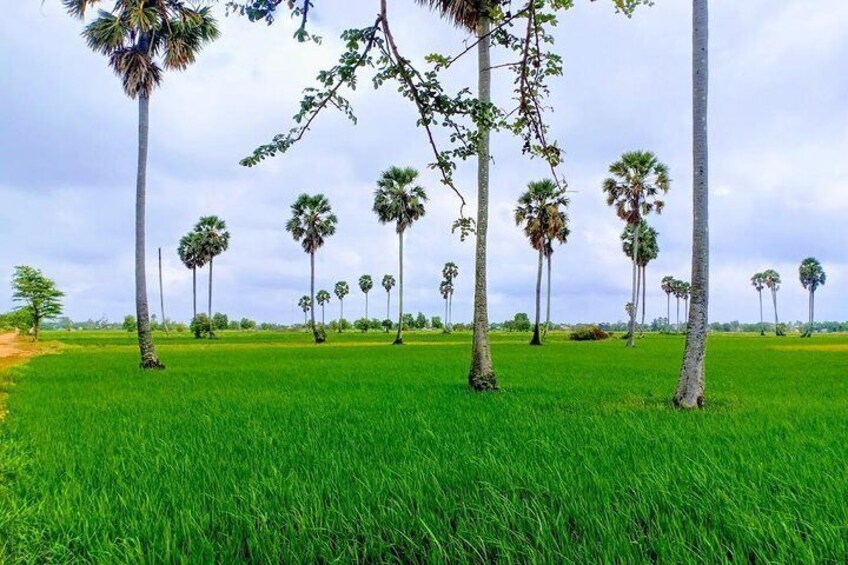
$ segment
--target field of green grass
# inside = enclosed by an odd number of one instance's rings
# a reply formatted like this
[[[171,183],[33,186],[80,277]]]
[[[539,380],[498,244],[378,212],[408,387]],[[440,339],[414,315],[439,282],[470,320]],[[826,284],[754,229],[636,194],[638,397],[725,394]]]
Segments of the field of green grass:
[[[527,346],[528,335],[494,334],[493,353],[503,392],[478,395],[466,390],[470,335],[409,334],[404,347],[392,347],[386,334],[331,336],[327,345],[313,346],[306,334],[226,333],[216,341],[196,341],[186,336],[157,339],[166,372],[140,373],[133,336],[124,333],[56,333],[44,337],[65,342],[61,354],[41,356],[12,371],[7,420],[0,424],[0,563],[93,562],[213,562],[302,563],[340,561],[445,562],[848,562],[848,336],[816,336],[812,339],[713,335],[709,342],[706,411],[681,414],[669,407],[684,343],[681,336],[648,336],[631,352],[618,340],[576,344],[555,333],[541,349]]]

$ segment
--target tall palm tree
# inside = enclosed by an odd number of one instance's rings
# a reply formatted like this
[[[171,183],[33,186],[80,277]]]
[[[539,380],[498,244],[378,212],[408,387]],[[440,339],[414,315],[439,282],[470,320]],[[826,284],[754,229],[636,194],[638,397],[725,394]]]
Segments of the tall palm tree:
[[[395,346],[403,344],[403,297],[404,281],[403,258],[403,237],[406,230],[416,221],[425,215],[425,203],[428,199],[424,188],[417,183],[418,171],[409,167],[399,167],[393,166],[382,173],[381,177],[377,182],[377,188],[374,195],[373,210],[382,224],[394,223],[399,243],[399,281],[398,332],[394,341]]]
[[[313,320],[314,318],[314,312],[312,307],[313,303],[310,296],[304,295],[298,300],[298,305],[304,313],[304,326],[308,326],[308,320],[307,313],[313,310]],[[314,327],[314,320],[313,325]]]
[[[135,218],[135,277],[137,329],[142,369],[164,369],[157,355],[151,333],[147,295],[145,254],[146,171],[147,167],[150,95],[161,81],[164,70],[183,70],[193,63],[202,46],[218,37],[218,29],[208,7],[195,7],[182,0],[148,0],[142,3],[135,0],[114,0],[109,3],[110,10],[100,10],[95,18],[84,29],[83,36],[91,49],[108,57],[110,67],[121,78],[124,92],[132,99],[138,99],[138,147]],[[100,4],[102,0],[62,0],[70,16],[84,19],[88,8]]]
[[[450,261],[445,264],[442,270],[442,274],[444,278],[444,282],[448,283],[449,290],[448,301],[448,307],[445,322],[445,326],[446,330],[450,331],[452,322],[452,299],[455,288],[454,282],[459,275],[459,268],[454,262]]]
[[[692,0],[692,46],[693,152],[693,239],[691,269],[692,308],[688,315],[686,343],[674,403],[678,408],[700,408],[704,407],[706,343],[708,328],[709,276],[709,239],[708,129],[707,125],[708,101],[709,42],[708,37],[708,0]]]
[[[674,294],[674,285],[675,281],[674,276],[669,275],[662,277],[661,284],[661,288],[663,292],[667,294],[667,315],[666,320],[669,327],[671,326],[670,321],[670,297],[673,292]]]
[[[439,288],[440,293],[445,302],[445,316],[444,333],[450,333],[449,316],[449,299],[453,292],[453,283],[446,279],[441,281]]]
[[[764,274],[761,272],[753,274],[750,280],[752,285],[758,293],[759,301],[760,322],[761,332],[761,336],[765,336],[763,314],[763,307],[762,292],[765,286]]]
[[[815,257],[809,257],[803,260],[799,268],[799,278],[802,285],[809,293],[809,298],[808,302],[809,308],[809,324],[805,332],[801,337],[811,337],[813,332],[814,320],[814,295],[819,286],[823,286],[826,282],[826,275],[820,262]]]
[[[343,328],[343,322],[344,318],[343,313],[344,300],[345,296],[349,294],[350,291],[348,283],[345,281],[338,281],[334,287],[334,293],[338,299],[340,304],[340,314],[338,328],[338,332],[342,334]]]
[[[525,193],[520,196],[514,214],[516,225],[520,225],[532,248],[538,252],[537,276],[535,293],[536,307],[534,330],[530,345],[541,345],[541,292],[543,261],[546,255],[552,254],[552,241],[560,238],[564,241],[568,235],[567,217],[562,210],[568,203],[564,190],[560,188],[550,179],[530,182]]]
[[[768,269],[762,273],[765,284],[772,294],[775,323],[775,334],[779,336],[783,335],[779,322],[777,303],[777,292],[780,288],[781,282],[781,278],[779,273],[773,269]]]
[[[395,279],[392,275],[386,274],[382,280],[382,287],[386,290],[387,294],[387,314],[385,319],[390,319],[390,296],[392,288],[394,287],[396,283]]]
[[[623,253],[629,258],[633,259],[634,240],[638,239],[640,251],[637,261],[637,295],[640,295],[639,304],[641,311],[640,335],[644,330],[646,313],[646,268],[649,263],[657,258],[659,252],[658,241],[658,232],[644,221],[639,224],[637,234],[633,235],[634,227],[627,225],[621,236]]]
[[[683,297],[685,292],[685,287],[686,283],[681,280],[675,279],[672,284],[673,284],[673,292],[676,298],[676,311],[677,309],[676,318],[675,331],[679,331],[681,326],[680,325],[680,301]]]
[[[199,234],[192,232],[182,237],[177,250],[179,258],[185,267],[192,270],[193,300],[193,319],[197,317],[197,269],[202,268],[205,263],[205,259],[202,252],[202,243]]]
[[[230,234],[226,227],[226,222],[216,216],[203,216],[193,228],[199,239],[204,262],[208,262],[209,266],[208,297],[208,314],[210,321],[212,318],[212,294],[213,264],[214,258],[228,249]]]
[[[369,275],[363,275],[358,279],[358,284],[360,289],[365,295],[365,319],[369,319],[368,312],[368,296],[370,291],[373,287],[373,278]]]
[[[490,127],[482,121],[478,126],[477,145],[477,208],[475,258],[475,283],[473,325],[472,361],[468,378],[469,387],[475,391],[493,391],[499,389],[492,362],[489,338],[489,327],[487,297],[487,249],[490,161]],[[478,100],[483,108],[491,103],[491,10],[498,4],[497,0],[417,0],[420,4],[428,6],[458,27],[476,33],[478,58]]]
[[[324,245],[326,238],[332,236],[336,231],[337,217],[333,213],[328,199],[322,194],[310,195],[302,193],[291,207],[291,217],[286,224],[285,229],[290,232],[294,240],[300,242],[304,250],[310,257],[310,302],[315,303],[315,253]],[[326,338],[323,327],[319,330],[315,322],[314,307],[311,312],[311,324],[315,343],[323,343]]]
[[[607,204],[615,208],[618,216],[630,226],[639,226],[644,217],[655,211],[660,214],[665,205],[660,196],[668,192],[670,184],[667,166],[658,160],[653,153],[646,151],[634,151],[623,154],[620,160],[610,165],[609,171],[612,176],[603,181],[603,190],[607,197]],[[638,311],[637,276],[639,252],[638,230],[634,230],[632,262],[632,307],[628,330],[627,347],[635,347],[634,339],[636,319],[636,311]]]
[[[317,304],[321,305],[321,325],[324,326],[325,324],[325,305],[331,300],[331,296],[329,292],[323,289],[316,292],[316,298]]]

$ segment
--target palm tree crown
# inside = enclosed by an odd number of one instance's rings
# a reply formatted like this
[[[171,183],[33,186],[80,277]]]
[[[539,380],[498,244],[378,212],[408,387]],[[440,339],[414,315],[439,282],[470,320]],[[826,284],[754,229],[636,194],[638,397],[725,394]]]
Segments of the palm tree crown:
[[[109,57],[109,65],[122,80],[125,93],[133,99],[140,95],[148,97],[162,79],[163,70],[183,70],[195,61],[196,56],[204,44],[216,39],[220,34],[209,7],[194,7],[181,0],[117,0],[110,10],[99,10],[95,19],[84,28],[83,35],[91,49]],[[89,7],[100,4],[103,0],[62,0],[66,10],[73,16],[83,19]]]
[[[659,253],[658,238],[658,232],[644,221],[638,225],[636,236],[638,240],[639,249],[637,263],[639,267],[644,267],[657,258]],[[628,224],[625,228],[621,235],[622,249],[626,256],[632,260],[633,256],[634,226]]]
[[[331,296],[329,292],[325,290],[319,290],[316,295],[316,301],[320,306],[324,306],[326,304],[331,300]]]
[[[801,284],[804,288],[814,292],[819,286],[823,286],[826,282],[826,275],[820,262],[811,256],[803,260],[799,268],[799,276]]]
[[[373,210],[382,224],[395,222],[397,233],[401,233],[413,223],[425,215],[424,203],[429,200],[423,187],[415,183],[418,177],[418,171],[409,167],[400,167],[394,166],[383,172],[377,183],[378,187],[374,195]]]
[[[388,274],[383,277],[382,281],[382,285],[384,289],[388,292],[392,290],[396,283],[394,276]]]
[[[443,266],[442,274],[445,280],[451,283],[457,278],[459,274],[459,270],[457,265],[453,262],[448,262]]]
[[[570,232],[568,228],[568,218],[563,209],[567,207],[569,202],[564,190],[560,188],[552,180],[547,179],[529,183],[526,192],[521,195],[514,213],[516,225],[523,225],[523,231],[533,248],[547,253],[552,252],[552,241],[565,242]]]
[[[201,238],[200,234],[196,232],[192,232],[181,237],[177,250],[179,258],[186,268],[191,269],[201,268],[205,263]]]
[[[333,214],[328,199],[322,194],[313,195],[301,194],[291,207],[292,216],[286,224],[285,229],[292,234],[293,240],[301,242],[303,248],[306,253],[313,253],[323,246],[325,239],[335,233],[337,221],[337,217]]]
[[[472,31],[476,28],[478,20],[485,9],[491,9],[500,4],[504,4],[503,0],[416,0],[419,4],[427,7],[434,11],[438,12],[442,17],[448,20],[456,26],[467,30]]]
[[[344,298],[350,291],[348,283],[345,281],[340,281],[335,284],[334,293],[341,302]]]
[[[620,160],[610,166],[609,171],[612,176],[604,181],[603,190],[607,197],[607,204],[615,208],[618,216],[632,226],[640,224],[643,216],[655,211],[661,213],[665,202],[658,197],[668,192],[670,183],[667,166],[658,160],[652,152],[644,151],[635,151],[623,154]]]
[[[312,307],[312,301],[310,297],[305,295],[298,300],[298,305],[304,312],[308,312]]]
[[[750,280],[752,285],[756,291],[761,292],[765,287],[765,275],[761,272],[753,274]]]
[[[362,292],[367,294],[373,287],[373,278],[369,275],[362,275],[359,279],[358,283],[359,287]]]
[[[767,287],[774,292],[780,289],[781,278],[778,272],[772,269],[768,269],[762,273],[763,279]]]
[[[203,216],[194,227],[194,232],[198,238],[203,256],[204,263],[222,253],[228,249],[230,239],[230,235],[224,220],[216,216]]]

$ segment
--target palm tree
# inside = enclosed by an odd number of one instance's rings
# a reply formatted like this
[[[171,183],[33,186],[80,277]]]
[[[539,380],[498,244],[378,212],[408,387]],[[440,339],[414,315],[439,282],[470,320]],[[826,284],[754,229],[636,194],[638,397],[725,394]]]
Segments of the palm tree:
[[[199,235],[195,232],[191,232],[181,238],[177,251],[180,259],[185,267],[192,270],[193,296],[193,319],[197,317],[197,269],[203,267],[205,260],[202,251],[202,244]]]
[[[392,289],[396,283],[395,279],[392,275],[386,274],[382,280],[382,287],[386,290],[387,294],[387,312],[386,319],[390,319],[390,294]]]
[[[363,275],[358,279],[358,284],[360,289],[365,295],[365,319],[369,319],[368,314],[368,295],[370,291],[373,287],[373,281],[371,275]]]
[[[403,294],[404,282],[403,259],[403,236],[405,231],[416,221],[425,215],[425,203],[428,199],[424,188],[416,183],[418,178],[418,171],[409,167],[399,167],[393,166],[382,173],[381,177],[377,182],[377,188],[374,195],[373,211],[377,214],[379,222],[383,224],[394,223],[399,243],[399,281],[398,332],[394,342],[395,346],[403,344]]]
[[[688,322],[690,310],[689,306],[689,302],[691,291],[691,285],[689,282],[681,281],[680,286],[680,294],[684,301],[684,316],[688,328]]]
[[[667,316],[666,320],[669,327],[670,325],[670,297],[674,290],[674,284],[675,280],[673,276],[669,275],[663,277],[661,281],[661,288],[663,292],[667,294]]]
[[[643,220],[638,227],[638,234],[633,235],[634,227],[629,225],[625,229],[621,236],[623,253],[629,258],[633,259],[633,241],[638,238],[640,252],[637,261],[638,266],[637,279],[637,295],[641,295],[640,301],[641,315],[640,334],[644,331],[646,312],[646,269],[648,264],[658,256],[659,250],[657,238],[659,233]]]
[[[816,291],[819,286],[823,286],[826,282],[826,275],[820,262],[815,257],[809,257],[803,260],[799,268],[799,276],[802,286],[809,291],[809,325],[802,337],[811,337],[813,332],[814,320],[814,296]]]
[[[448,322],[450,313],[449,312],[449,302],[450,298],[453,293],[453,284],[448,280],[442,280],[439,287],[439,291],[445,302],[445,316],[444,333],[450,333],[451,330]]]
[[[764,273],[758,272],[753,275],[750,280],[752,285],[758,293],[759,301],[760,320],[761,332],[761,336],[765,336],[763,316],[763,307],[762,292],[765,287]]]
[[[704,407],[706,342],[708,329],[709,278],[708,133],[707,123],[708,107],[708,76],[709,66],[708,47],[708,0],[693,0],[692,38],[693,82],[692,96],[693,102],[693,223],[692,269],[691,274],[692,308],[688,315],[686,343],[676,392],[673,403],[680,408],[700,408]]]
[[[316,295],[316,299],[317,303],[321,306],[321,325],[324,326],[325,324],[325,305],[331,300],[331,296],[329,292],[323,289],[318,291]]]
[[[560,209],[568,205],[568,200],[565,196],[564,190],[559,188],[553,181],[546,179],[529,183],[526,192],[521,195],[514,213],[516,225],[523,226],[523,231],[531,246],[538,254],[537,278],[535,295],[536,301],[536,309],[534,330],[530,345],[542,345],[540,330],[542,269],[544,257],[552,254],[552,243],[555,239],[565,241],[568,233],[566,214]]]
[[[680,302],[681,298],[683,298],[685,290],[684,289],[686,282],[676,279],[672,282],[673,288],[673,292],[676,298],[676,311],[677,309],[676,318],[675,331],[680,331]]]
[[[298,300],[298,305],[304,313],[304,327],[308,326],[308,322],[307,313],[313,311],[312,304],[313,304],[312,300],[309,295],[304,295]],[[314,325],[314,311],[313,313],[313,327]]]
[[[665,203],[658,197],[668,192],[670,184],[667,166],[658,160],[653,153],[645,151],[635,151],[623,154],[620,160],[610,165],[609,171],[612,176],[603,182],[603,190],[607,197],[607,204],[615,208],[618,216],[630,226],[640,226],[644,217],[655,211],[660,215]],[[632,314],[629,321],[627,347],[635,347],[634,339],[636,316],[638,310],[637,275],[639,256],[639,247],[638,230],[634,230],[632,262]]]
[[[454,282],[459,275],[459,271],[458,267],[453,261],[445,263],[442,272],[445,282],[447,282],[449,287],[448,306],[445,322],[445,328],[448,332],[451,330],[452,318],[452,298],[455,288]]]
[[[780,288],[781,278],[778,272],[773,269],[768,269],[762,273],[765,284],[772,294],[775,322],[775,333],[778,337],[784,335],[780,327],[777,306],[777,292]]]
[[[137,329],[142,369],[164,369],[157,355],[150,327],[146,280],[145,246],[146,172],[147,164],[150,96],[161,81],[164,70],[183,70],[193,63],[200,49],[220,34],[208,7],[192,7],[182,0],[149,0],[143,3],[135,0],[113,0],[110,11],[100,10],[95,19],[84,28],[83,36],[91,49],[108,57],[110,67],[121,78],[124,92],[132,99],[138,99],[138,147],[135,219],[135,280]],[[101,0],[63,0],[63,4],[71,16],[84,19],[88,8],[101,3]]]
[[[291,217],[286,224],[285,229],[292,234],[293,239],[301,244],[305,252],[310,255],[310,302],[315,303],[315,253],[324,245],[326,238],[332,236],[336,231],[337,218],[333,213],[328,199],[322,194],[310,195],[302,193],[291,207]],[[315,343],[323,343],[326,338],[323,329],[319,330],[315,322],[314,308],[312,309],[311,324]]]
[[[348,283],[345,281],[338,281],[334,287],[334,293],[339,300],[340,304],[340,314],[338,328],[338,332],[342,334],[343,328],[343,322],[344,318],[343,313],[344,297],[349,294],[350,291]]]
[[[482,120],[478,126],[477,147],[477,208],[475,258],[475,281],[472,360],[468,378],[469,387],[475,391],[494,391],[499,389],[492,362],[489,339],[489,326],[487,300],[487,247],[490,162],[490,126]],[[471,32],[476,32],[478,57],[478,100],[482,108],[491,105],[491,64],[490,60],[491,34],[491,10],[499,3],[495,0],[417,0],[420,4],[428,6],[459,27]]]
[[[203,216],[194,227],[194,231],[197,235],[199,240],[204,262],[208,262],[209,266],[208,299],[208,314],[210,321],[212,318],[212,287],[213,265],[214,258],[228,249],[230,234],[227,230],[225,221],[216,216]]]

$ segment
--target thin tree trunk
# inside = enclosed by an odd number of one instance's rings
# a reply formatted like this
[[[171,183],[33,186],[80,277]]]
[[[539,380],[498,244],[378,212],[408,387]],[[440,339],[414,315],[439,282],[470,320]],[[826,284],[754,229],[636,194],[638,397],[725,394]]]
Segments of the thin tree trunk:
[[[208,316],[211,323],[212,317],[212,293],[213,271],[213,264],[214,258],[210,257],[209,266],[208,294]]]
[[[543,334],[543,340],[547,338],[550,325],[551,299],[551,269],[552,253],[548,252],[546,255],[547,270],[546,293],[546,319]]]
[[[676,323],[675,325],[676,331],[680,331],[681,327],[680,322],[680,299],[677,295],[676,298]]]
[[[343,313],[343,298],[340,298],[340,316],[339,320],[338,333],[342,333],[343,329],[343,326],[342,328],[344,318]]]
[[[387,290],[387,312],[386,319],[390,319],[390,290]]]
[[[538,255],[537,278],[535,292],[535,321],[532,340],[531,338],[530,345],[542,345],[540,334],[541,295],[541,286],[543,266],[543,257],[544,255],[543,248],[539,248]]]
[[[164,365],[160,361],[157,355],[150,328],[146,283],[145,244],[146,172],[148,148],[149,116],[149,97],[141,93],[138,98],[139,109],[138,138],[138,158],[136,200],[135,267],[137,333],[141,360],[140,365],[142,369],[163,369]]]
[[[403,329],[402,321],[403,315],[403,288],[404,283],[403,254],[403,232],[398,233],[399,247],[399,281],[398,286],[399,290],[398,311],[399,318],[397,334],[393,344],[396,345],[403,345],[403,337],[402,333]]]
[[[365,292],[365,319],[367,320],[369,319],[368,312],[368,292]]]
[[[778,327],[779,325],[779,321],[777,305],[777,293],[776,289],[772,288],[771,291],[773,300],[773,304],[775,321],[775,334],[779,336],[780,335]]]
[[[197,271],[196,267],[192,267],[193,285],[193,318],[194,320],[197,316]]]
[[[475,283],[473,327],[472,361],[468,378],[469,387],[475,391],[488,391],[497,390],[498,386],[492,363],[488,332],[489,328],[487,305],[487,242],[489,195],[490,145],[490,125],[481,123],[479,130],[477,153],[478,163],[478,196],[475,259]],[[491,101],[490,22],[487,14],[481,14],[477,25],[478,47],[478,101],[484,105],[489,105]]]
[[[448,303],[449,295],[445,297],[445,318],[444,331],[447,332],[449,331],[448,319],[449,301]]]
[[[811,296],[810,319],[810,337],[812,336],[814,327],[814,321],[815,301],[814,290],[811,290]]]
[[[325,342],[325,340],[321,332],[319,332],[315,319],[315,279],[315,255],[314,251],[310,253],[310,291],[311,305],[310,309],[311,317],[311,322],[313,337],[316,344]]]
[[[166,335],[170,333],[166,322],[164,304],[163,284],[162,267],[162,251],[161,246],[158,250],[158,260],[159,282],[160,303],[162,320],[162,325]]]
[[[325,324],[325,305],[322,303],[321,305],[322,311],[321,315],[322,325],[323,327]]]
[[[638,264],[638,226],[634,226],[633,243],[632,274],[632,293],[630,317],[628,328],[627,342],[626,346],[631,348],[636,346],[634,339],[635,335],[636,314],[638,310],[638,291],[637,286],[638,278],[637,274]]]
[[[761,336],[765,336],[764,325],[763,310],[762,289],[758,290],[759,300],[760,320],[761,332]]]
[[[669,327],[671,326],[670,319],[670,293],[666,293],[667,295],[667,326]]]
[[[451,290],[449,294],[449,299],[448,297],[449,302],[448,307],[448,322],[447,322],[450,330],[452,331],[452,303],[453,291]]]
[[[644,333],[646,318],[646,265],[641,267],[641,310],[642,314],[641,318],[640,335]]]
[[[693,185],[693,233],[691,303],[688,315],[686,344],[674,402],[680,408],[703,408],[705,401],[705,361],[708,324],[709,280],[709,235],[708,206],[709,194],[708,171],[708,73],[709,69],[708,46],[708,0],[693,0],[693,160],[694,164]]]

